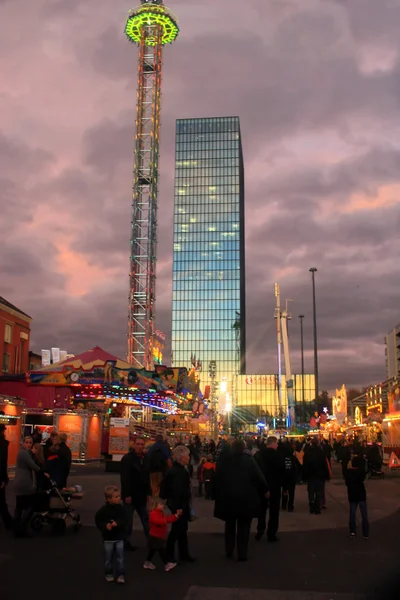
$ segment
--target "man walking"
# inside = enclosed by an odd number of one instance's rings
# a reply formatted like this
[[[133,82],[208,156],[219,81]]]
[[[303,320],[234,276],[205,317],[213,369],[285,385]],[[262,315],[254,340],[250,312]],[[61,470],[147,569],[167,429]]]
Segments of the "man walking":
[[[319,443],[318,438],[314,437],[312,440],[311,445],[307,450],[304,457],[303,474],[303,479],[307,482],[308,488],[309,506],[310,514],[321,514],[322,503],[324,494],[324,487],[325,481],[330,479],[328,463],[325,453]]]
[[[172,465],[171,451],[167,443],[163,439],[163,435],[159,434],[155,437],[155,442],[148,450],[146,456],[147,463],[149,470],[152,495],[154,497],[158,497],[160,492],[160,485],[168,470]]]
[[[284,478],[284,462],[281,456],[278,452],[278,440],[274,435],[267,438],[266,445],[262,444],[259,450],[254,457],[266,479],[270,495],[269,499],[263,498],[261,512],[260,516],[258,520],[257,533],[255,539],[259,542],[267,529],[267,539],[270,543],[278,541],[277,534],[279,526],[279,515],[281,499],[281,490]],[[266,515],[269,508],[269,513],[268,528],[266,525]]]
[[[133,449],[124,456],[121,461],[121,494],[124,506],[128,514],[128,528],[126,544],[125,545],[127,550],[131,550],[135,549],[131,542],[131,538],[133,526],[133,518],[135,510],[140,518],[145,535],[148,536],[149,532],[149,525],[147,507],[147,499],[151,494],[149,471],[145,459],[145,442],[143,438],[137,437],[135,441]]]
[[[0,423],[0,516],[6,529],[11,529],[13,525],[13,521],[8,509],[6,498],[6,488],[9,480],[7,467],[8,463],[8,450],[9,442],[5,438],[6,425]]]

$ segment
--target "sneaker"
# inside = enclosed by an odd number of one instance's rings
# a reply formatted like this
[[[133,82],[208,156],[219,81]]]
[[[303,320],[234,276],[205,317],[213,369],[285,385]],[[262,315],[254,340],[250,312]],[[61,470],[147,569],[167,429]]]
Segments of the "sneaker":
[[[120,575],[117,579],[117,583],[120,584],[125,584],[125,579],[124,575]]]
[[[165,571],[168,572],[173,569],[177,566],[177,563],[174,563],[170,562],[166,564],[164,568]]]
[[[364,540],[369,540],[369,537],[365,536],[364,535]]]
[[[355,533],[351,533],[350,535],[351,539],[355,539],[356,535]]]
[[[114,582],[114,576],[112,575],[106,575],[105,578],[108,583],[110,583]]]
[[[156,569],[156,565],[149,561],[145,561],[143,567],[145,569],[155,570]]]

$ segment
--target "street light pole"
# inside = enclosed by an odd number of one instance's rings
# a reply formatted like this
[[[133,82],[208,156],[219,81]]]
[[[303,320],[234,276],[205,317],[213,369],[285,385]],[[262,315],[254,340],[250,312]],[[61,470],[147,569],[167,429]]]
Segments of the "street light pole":
[[[315,388],[315,410],[317,410],[319,387],[318,359],[317,336],[317,329],[316,306],[315,278],[315,273],[317,272],[317,268],[313,268],[315,267],[309,269],[312,275],[313,302],[313,321],[314,343],[314,366]]]
[[[304,371],[304,342],[303,323],[304,315],[299,315],[300,322],[301,340],[301,364],[302,386],[302,404],[303,422],[307,421],[306,420],[305,401],[305,394]]]

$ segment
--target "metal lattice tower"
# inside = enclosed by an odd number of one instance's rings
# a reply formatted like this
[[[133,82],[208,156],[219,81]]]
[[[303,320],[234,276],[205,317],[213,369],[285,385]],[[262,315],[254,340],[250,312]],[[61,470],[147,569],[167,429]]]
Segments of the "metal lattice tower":
[[[155,300],[156,266],[159,146],[161,98],[162,63],[163,45],[174,42],[179,32],[176,18],[163,4],[163,0],[141,0],[141,6],[129,12],[125,32],[129,40],[139,46],[137,108],[133,179],[132,228],[130,262],[130,285],[128,327],[128,361],[136,368],[153,369],[152,345],[155,326]]]

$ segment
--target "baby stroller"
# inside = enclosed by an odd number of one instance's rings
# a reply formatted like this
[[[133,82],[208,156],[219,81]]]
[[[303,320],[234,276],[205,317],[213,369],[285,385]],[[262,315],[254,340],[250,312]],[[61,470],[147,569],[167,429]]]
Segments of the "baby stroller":
[[[39,533],[45,525],[50,525],[53,534],[58,535],[64,535],[68,525],[73,525],[73,531],[78,532],[81,526],[81,519],[80,514],[71,507],[71,500],[80,499],[83,497],[81,486],[76,486],[66,489],[60,490],[54,481],[50,479],[50,488],[42,493],[38,493],[34,506],[34,512],[30,522],[30,526],[33,531]]]

